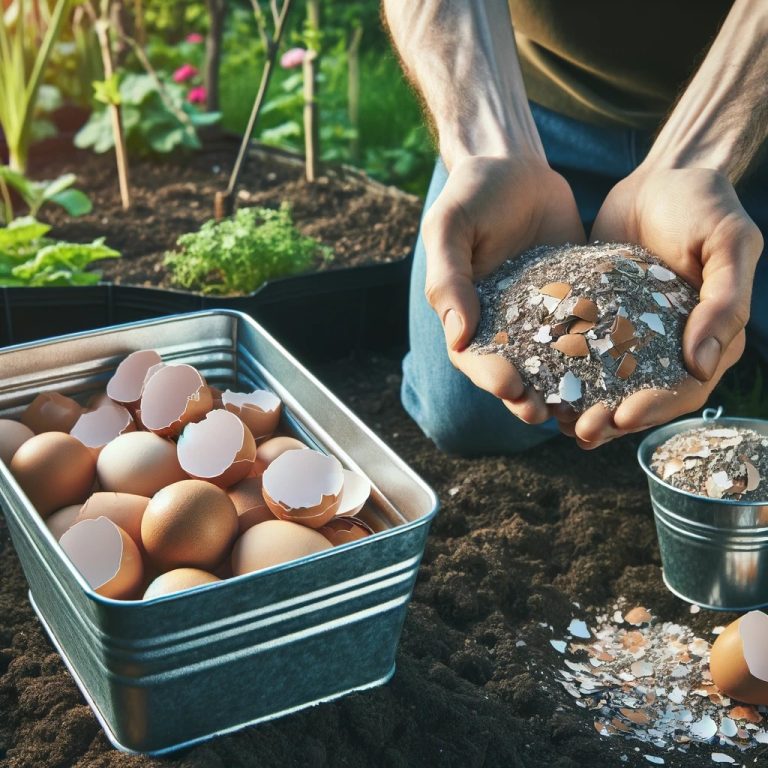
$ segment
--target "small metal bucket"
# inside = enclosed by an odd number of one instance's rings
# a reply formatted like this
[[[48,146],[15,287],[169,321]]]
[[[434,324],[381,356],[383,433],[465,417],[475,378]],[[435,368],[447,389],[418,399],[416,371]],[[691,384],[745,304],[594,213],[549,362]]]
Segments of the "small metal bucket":
[[[678,597],[706,608],[718,610],[745,611],[768,605],[768,501],[748,502],[710,498],[693,494],[674,487],[655,474],[650,467],[652,456],[657,447],[677,433],[700,427],[738,427],[749,428],[768,438],[768,421],[745,418],[721,418],[722,410],[706,409],[700,418],[672,423],[654,431],[641,442],[638,451],[638,462],[647,475],[659,544],[665,585]]]

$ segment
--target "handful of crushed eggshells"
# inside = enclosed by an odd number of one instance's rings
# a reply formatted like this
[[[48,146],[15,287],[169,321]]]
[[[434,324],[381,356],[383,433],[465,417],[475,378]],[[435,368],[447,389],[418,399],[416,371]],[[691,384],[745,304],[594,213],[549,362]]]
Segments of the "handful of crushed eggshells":
[[[163,362],[158,352],[142,349],[123,359],[103,393],[86,406],[56,392],[39,394],[21,416],[20,422],[0,418],[0,455],[60,545],[93,590],[109,599],[147,599],[258,570],[366,537],[374,531],[359,515],[372,488],[368,479],[343,467],[337,458],[312,449],[290,435],[273,436],[280,423],[282,403],[274,393],[262,389],[242,394],[209,386],[201,374],[190,365]]]
[[[652,255],[635,244],[597,243],[585,246],[536,247],[505,263],[476,285],[481,305],[481,316],[476,336],[470,348],[475,352],[500,354],[511,361],[526,384],[542,392],[548,405],[567,402],[580,411],[600,402],[613,409],[627,396],[645,388],[673,389],[687,375],[680,349],[684,324],[697,299],[696,291]]]

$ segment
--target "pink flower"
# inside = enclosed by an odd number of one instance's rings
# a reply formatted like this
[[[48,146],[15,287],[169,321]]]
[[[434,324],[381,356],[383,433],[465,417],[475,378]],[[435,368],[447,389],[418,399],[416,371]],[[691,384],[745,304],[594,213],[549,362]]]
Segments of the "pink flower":
[[[173,73],[173,80],[177,83],[182,83],[195,77],[198,73],[197,68],[190,64],[184,64]]]
[[[204,86],[198,86],[190,89],[187,95],[187,100],[193,104],[205,104],[207,97],[207,92]]]
[[[187,35],[185,39],[187,43],[196,44],[200,44],[204,42],[204,36],[199,33],[194,32]]]
[[[283,68],[288,69],[295,68],[301,66],[307,53],[305,49],[297,47],[288,50],[281,56],[280,63]]]

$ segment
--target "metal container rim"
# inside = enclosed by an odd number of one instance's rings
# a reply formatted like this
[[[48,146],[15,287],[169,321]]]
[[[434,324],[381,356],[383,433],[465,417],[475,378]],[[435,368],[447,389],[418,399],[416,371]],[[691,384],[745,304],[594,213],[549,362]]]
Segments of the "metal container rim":
[[[666,439],[679,432],[699,426],[705,426],[714,422],[742,426],[749,424],[761,423],[768,427],[768,420],[743,417],[730,417],[722,416],[714,419],[699,417],[677,421],[654,430],[644,438],[638,447],[636,455],[638,463],[647,476],[650,482],[657,484],[678,495],[692,499],[699,503],[711,504],[720,507],[751,507],[764,506],[768,504],[768,500],[744,501],[729,499],[717,499],[692,493],[671,485],[656,474],[649,465],[648,460],[652,451]]]

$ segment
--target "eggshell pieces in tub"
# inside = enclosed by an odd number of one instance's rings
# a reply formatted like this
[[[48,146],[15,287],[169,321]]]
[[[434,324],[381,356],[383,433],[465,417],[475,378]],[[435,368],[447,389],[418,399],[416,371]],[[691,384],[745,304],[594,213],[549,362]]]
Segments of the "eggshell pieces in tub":
[[[96,409],[82,414],[71,430],[70,434],[78,439],[98,456],[102,448],[121,434],[136,431],[136,425],[129,410],[123,406],[113,403],[104,405]]]
[[[153,580],[143,595],[143,599],[147,600],[193,588],[202,585],[222,581],[218,577],[208,572],[195,568],[177,568],[162,574]]]
[[[312,450],[297,450],[287,451],[270,463],[263,475],[262,492],[268,507],[278,518],[315,528],[319,528],[334,517],[339,508],[344,481],[344,473],[340,462],[334,457]]]
[[[39,394],[30,404],[21,416],[21,422],[28,427],[36,434],[41,434],[47,432],[64,432],[68,434],[82,413],[83,409],[75,400],[55,392]]]
[[[317,531],[325,536],[333,546],[338,546],[362,539],[373,534],[372,529],[363,521],[353,517],[340,517],[336,516]]]
[[[150,431],[161,436],[177,436],[187,424],[201,420],[213,407],[212,395],[200,373],[190,365],[182,364],[174,364],[161,366],[150,376],[145,385],[140,404],[140,418],[144,427]]]
[[[282,520],[275,520],[262,523],[251,528],[238,538],[232,551],[232,567],[234,575],[240,575],[294,560],[332,548],[330,542],[317,531],[302,525]]]
[[[8,419],[0,419],[0,460],[9,466],[13,456],[22,444],[34,436],[34,432],[27,426],[17,421]]]
[[[274,432],[277,427],[281,414],[282,404],[279,398],[274,394],[266,390],[255,390],[250,393],[238,393],[226,390],[222,393],[221,401],[224,408],[238,416],[246,425],[256,440],[263,440]]]
[[[177,446],[177,453],[181,467],[191,477],[208,481],[222,488],[228,487],[240,481],[250,473],[257,455],[256,444],[252,434],[243,422],[234,414],[225,410],[213,410],[199,423],[187,425],[179,439]]]
[[[149,376],[164,365],[161,357],[155,350],[141,350],[130,354],[120,363],[107,385],[106,394],[114,401],[132,408],[137,407],[141,398],[145,384]]]
[[[342,494],[339,507],[336,513],[336,517],[346,517],[355,515],[361,510],[370,495],[371,485],[369,480],[353,471],[345,469],[343,470],[344,480]]]
[[[768,646],[765,641],[768,636],[768,615],[760,611],[751,611],[730,624],[717,638],[710,652],[710,669],[713,681],[724,694],[747,704],[768,705]]]
[[[131,537],[119,527],[105,517],[79,521],[63,534],[59,542],[63,550],[94,591],[105,597],[116,599],[132,599],[136,597],[141,587],[143,576],[143,566],[140,553]]]

